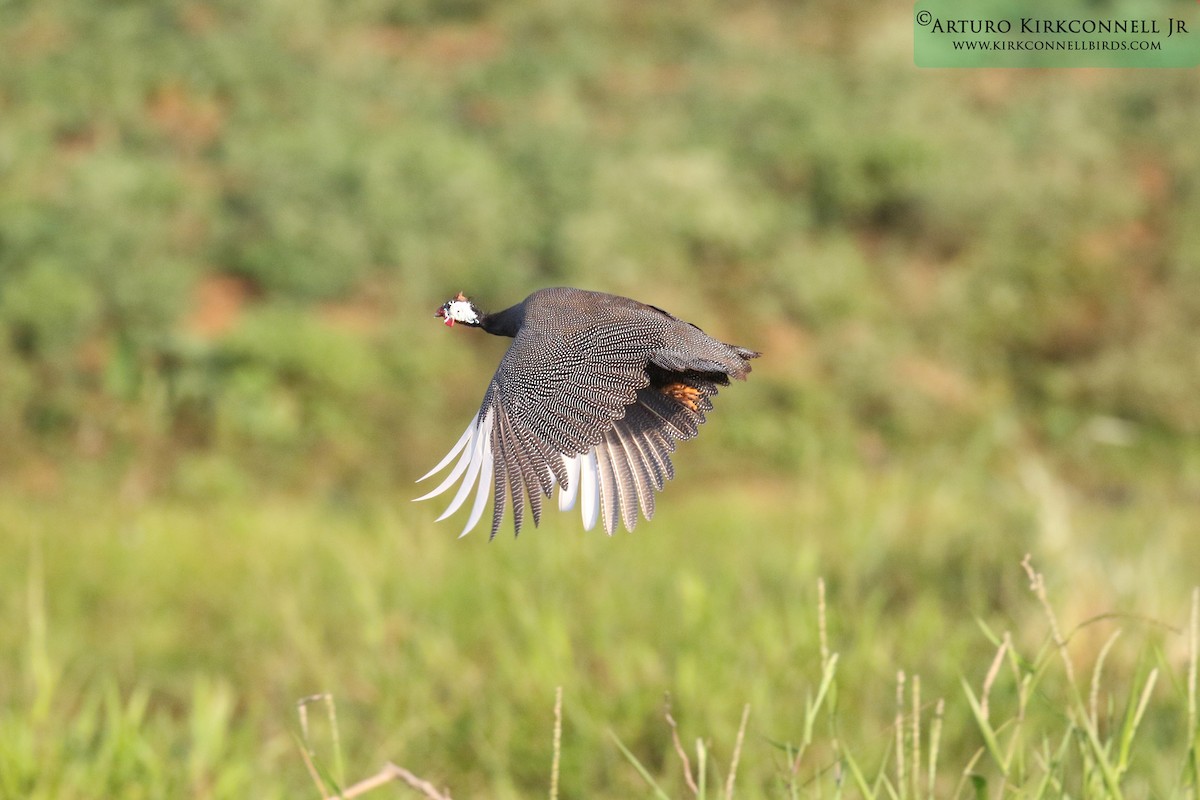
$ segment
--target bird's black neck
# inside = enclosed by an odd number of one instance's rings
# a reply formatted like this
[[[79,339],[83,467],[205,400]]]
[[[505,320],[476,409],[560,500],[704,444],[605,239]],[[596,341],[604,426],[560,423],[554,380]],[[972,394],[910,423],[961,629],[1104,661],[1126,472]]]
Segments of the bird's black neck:
[[[481,314],[480,327],[487,332],[495,335],[511,337],[515,337],[523,322],[524,316],[524,304],[520,304],[498,312]]]

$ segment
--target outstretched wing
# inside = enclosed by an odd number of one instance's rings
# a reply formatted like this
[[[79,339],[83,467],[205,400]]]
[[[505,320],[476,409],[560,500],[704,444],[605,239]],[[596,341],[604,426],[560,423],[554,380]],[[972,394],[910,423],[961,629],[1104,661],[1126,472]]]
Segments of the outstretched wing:
[[[712,405],[710,398],[718,392],[717,384],[728,384],[728,379],[723,373],[672,373],[658,370],[650,366],[650,384],[639,390],[634,402],[592,450],[597,465],[598,485],[596,501],[601,506],[606,530],[611,536],[619,518],[630,532],[636,525],[639,507],[647,520],[652,518],[655,506],[654,495],[675,475],[670,456],[678,441],[694,438]],[[585,525],[590,529],[595,519],[594,512],[589,523],[586,506],[584,513]],[[569,498],[560,494],[560,507],[570,508]]]
[[[480,411],[453,449],[425,478],[443,470],[458,456],[458,462],[439,486],[418,500],[441,494],[462,478],[459,489],[441,520],[461,507],[478,481],[476,500],[463,534],[473,528],[484,511],[487,486],[492,484],[493,510],[492,536],[497,531],[508,497],[512,500],[516,531],[523,525],[526,497],[536,525],[540,520],[543,496],[549,496],[556,484],[563,487],[563,497],[581,502],[585,524],[594,525],[601,483],[613,470],[599,459],[611,460],[607,452],[593,452],[649,382],[645,366],[659,338],[650,326],[637,326],[626,319],[608,326],[591,326],[558,338],[531,327],[522,328],[502,360],[485,395]]]

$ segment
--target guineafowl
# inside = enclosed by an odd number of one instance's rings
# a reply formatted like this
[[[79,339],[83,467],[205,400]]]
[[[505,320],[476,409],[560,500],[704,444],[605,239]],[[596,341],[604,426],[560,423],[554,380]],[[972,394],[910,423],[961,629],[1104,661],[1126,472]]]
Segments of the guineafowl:
[[[535,526],[540,522],[543,499],[559,486],[558,508],[569,511],[579,501],[585,528],[590,530],[602,514],[605,531],[611,536],[619,519],[632,532],[640,510],[649,521],[655,509],[655,495],[675,473],[670,456],[679,441],[695,437],[719,385],[728,385],[730,377],[745,379],[758,352],[719,341],[657,307],[612,294],[568,288],[548,288],[534,292],[521,303],[496,313],[484,313],[461,293],[436,310],[445,325],[463,324],[513,339],[487,389],[480,410],[454,447],[421,481],[442,471],[458,456],[457,463],[441,483],[418,501],[442,494],[462,478],[458,491],[439,521],[458,510],[478,483],[476,498],[462,536],[478,523],[489,495],[493,498],[491,537],[496,535],[509,496],[517,535],[524,521],[526,496]]]

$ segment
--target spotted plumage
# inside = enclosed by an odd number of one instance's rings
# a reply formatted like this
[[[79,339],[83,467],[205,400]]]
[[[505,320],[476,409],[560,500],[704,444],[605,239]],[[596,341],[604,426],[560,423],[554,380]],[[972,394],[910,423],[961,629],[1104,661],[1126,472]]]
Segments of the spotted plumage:
[[[536,526],[540,521],[543,501],[559,486],[558,508],[569,511],[578,501],[585,528],[591,529],[600,517],[610,536],[620,521],[633,531],[640,511],[649,520],[654,513],[655,494],[675,475],[670,457],[678,441],[694,438],[712,407],[711,397],[732,378],[745,379],[756,352],[715,340],[694,326],[658,308],[616,295],[566,288],[539,289],[517,305],[493,314],[481,312],[462,294],[446,302],[436,313],[448,325],[459,323],[514,339],[487,389],[479,412],[450,452],[421,481],[455,464],[440,484],[418,500],[440,495],[458,483],[458,490],[440,520],[460,509],[474,489],[476,495],[462,536],[477,524],[491,499],[493,538],[511,500],[516,533],[521,531],[527,505]]]

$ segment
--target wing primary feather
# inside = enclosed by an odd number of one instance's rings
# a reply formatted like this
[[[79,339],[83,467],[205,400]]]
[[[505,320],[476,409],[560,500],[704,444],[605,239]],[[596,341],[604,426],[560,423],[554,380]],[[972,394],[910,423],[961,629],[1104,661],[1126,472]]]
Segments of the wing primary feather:
[[[518,435],[513,437],[516,450],[514,460],[520,472],[523,485],[535,527],[539,525],[542,506],[541,499],[544,493],[548,494],[547,488],[542,483],[546,476],[536,468],[537,461],[534,454],[538,445],[532,432],[527,430],[517,430]]]
[[[491,435],[485,438],[482,456],[482,469],[478,481],[477,495],[469,518],[459,538],[464,537],[478,522],[483,512],[486,502],[492,490],[493,462]]]
[[[599,485],[597,477],[598,467],[595,446],[586,453],[580,457],[580,486],[579,491],[581,506],[581,514],[585,530],[590,530],[596,525],[599,507]]]
[[[550,496],[556,483],[561,485],[567,482],[567,472],[564,453],[546,443],[543,449],[543,455],[546,461],[546,470],[547,480],[543,485],[546,496]]]
[[[644,392],[639,394],[638,401],[639,405],[660,420],[662,429],[674,440],[686,440],[694,437],[697,431],[694,421],[687,417],[682,421],[676,418],[677,412],[689,413],[681,406],[676,406],[669,410],[655,406],[661,403],[666,403],[670,402],[656,392]],[[687,428],[681,426],[681,422],[688,422]]]
[[[615,530],[619,513],[619,494],[618,485],[615,479],[613,464],[606,439],[596,446],[599,482],[599,496],[605,530],[608,535],[612,536]]]
[[[480,427],[480,421],[477,416],[475,423],[468,427],[467,433],[471,436],[457,464],[437,487],[421,497],[415,498],[414,502],[431,498],[443,493],[453,484],[470,464],[474,456],[474,452],[478,439]],[[461,444],[455,446],[455,453],[461,448]]]
[[[674,476],[674,469],[669,454],[676,449],[676,438],[671,435],[674,426],[659,413],[639,399],[638,408],[644,410],[655,426],[647,430],[646,435],[648,440],[652,440],[652,448],[655,458],[665,475],[666,480],[672,480]],[[655,418],[660,422],[654,423]],[[682,436],[678,438],[688,438]]]
[[[418,483],[441,471],[465,445],[475,429],[479,419],[478,414],[475,419],[466,429],[458,441],[436,466],[423,476],[417,480]]]
[[[495,486],[494,487],[493,518],[489,541],[496,537],[502,518],[505,505],[507,477],[504,440],[501,434],[501,425],[493,426],[493,458]]]
[[[507,414],[500,414],[498,423],[505,448],[503,464],[507,477],[507,482],[513,509],[514,525],[515,532],[518,536],[524,520],[524,476],[518,465],[521,457],[520,443],[513,431],[510,420]]]
[[[631,438],[642,453],[644,463],[647,468],[649,477],[655,491],[661,491],[665,485],[666,477],[666,469],[664,465],[664,460],[667,456],[660,452],[660,448],[665,449],[660,439],[656,439],[652,432],[644,431],[637,434],[632,434]]]
[[[649,469],[652,482],[656,491],[661,491],[669,478],[667,464],[674,441],[654,429],[644,427],[637,432],[630,435],[642,452],[646,464]]]
[[[637,437],[625,430],[618,424],[613,430],[625,452],[626,460],[630,468],[630,475],[636,491],[636,502],[633,506],[632,512],[633,524],[637,523],[637,514],[639,507],[644,511],[653,504],[653,491],[651,487],[651,479],[648,468],[645,462],[645,457],[638,444]],[[634,527],[627,522],[627,527],[631,532]],[[646,518],[651,519],[647,514]]]
[[[613,467],[614,482],[618,488],[620,517],[627,530],[632,532],[636,526],[638,515],[638,499],[640,491],[637,474],[632,455],[622,439],[618,427],[614,427],[606,438]]]
[[[639,450],[642,460],[645,493],[641,497],[642,513],[648,521],[653,518],[655,507],[655,492],[661,490],[663,485],[662,475],[651,451],[649,443],[636,436],[632,436],[631,439],[635,448]]]
[[[574,456],[564,456],[564,464],[567,475],[567,484],[560,487],[559,498],[559,510],[564,511],[570,510],[574,507],[579,491],[580,461],[584,456],[578,455]]]
[[[493,409],[489,409],[480,426],[481,435],[472,440],[470,465],[457,493],[449,506],[436,521],[442,521],[455,512],[463,503],[473,487],[482,465],[484,444],[489,435],[494,413]]]

